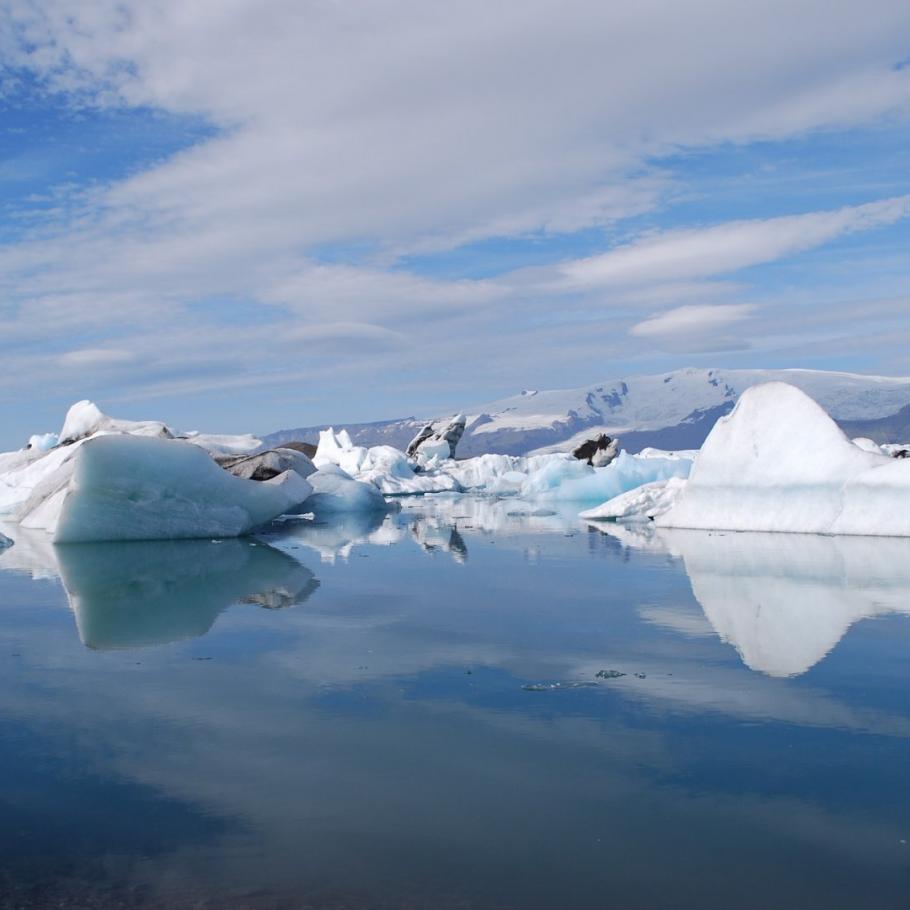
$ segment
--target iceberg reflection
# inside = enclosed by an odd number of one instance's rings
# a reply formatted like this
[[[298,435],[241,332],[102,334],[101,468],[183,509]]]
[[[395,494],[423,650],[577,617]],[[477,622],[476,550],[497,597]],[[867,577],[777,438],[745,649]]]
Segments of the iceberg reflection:
[[[170,541],[72,544],[54,547],[58,570],[74,614],[80,638],[87,647],[100,650],[149,646],[205,635],[221,612],[233,603],[246,602],[272,608],[301,603],[319,586],[311,571],[290,557],[264,544],[237,539],[220,541]]]
[[[748,668],[777,678],[801,675],[825,657],[856,621],[890,613],[910,613],[910,539],[757,533],[724,533],[675,530],[658,533],[673,554],[682,557],[694,594],[719,638],[734,646]]]

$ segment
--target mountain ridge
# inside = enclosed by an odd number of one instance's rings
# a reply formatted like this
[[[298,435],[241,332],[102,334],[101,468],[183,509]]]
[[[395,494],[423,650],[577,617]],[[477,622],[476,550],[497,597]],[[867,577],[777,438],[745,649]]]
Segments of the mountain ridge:
[[[842,372],[798,369],[780,370],[737,370],[688,368],[657,374],[635,375],[571,389],[525,390],[514,396],[463,409],[468,416],[466,431],[457,451],[462,457],[490,452],[519,455],[534,451],[566,449],[575,438],[602,432],[621,437],[623,448],[633,453],[649,446],[674,449],[699,447],[717,419],[730,411],[743,390],[758,383],[775,380],[789,382],[811,395],[852,435],[866,435],[881,441],[904,441],[893,437],[905,431],[910,438],[910,377],[885,377]],[[389,444],[402,449],[426,422],[446,420],[452,415],[423,419],[411,417],[354,424],[335,423],[335,429],[346,428],[357,445]],[[280,430],[263,438],[264,443],[272,446],[293,440],[316,442],[323,425]]]

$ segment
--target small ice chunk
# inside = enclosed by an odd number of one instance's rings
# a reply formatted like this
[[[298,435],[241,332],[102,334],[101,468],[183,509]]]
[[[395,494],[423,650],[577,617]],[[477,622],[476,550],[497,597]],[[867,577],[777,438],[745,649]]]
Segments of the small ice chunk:
[[[58,443],[59,438],[57,434],[53,433],[47,433],[32,435],[29,439],[26,448],[34,451],[46,452],[55,447]]]

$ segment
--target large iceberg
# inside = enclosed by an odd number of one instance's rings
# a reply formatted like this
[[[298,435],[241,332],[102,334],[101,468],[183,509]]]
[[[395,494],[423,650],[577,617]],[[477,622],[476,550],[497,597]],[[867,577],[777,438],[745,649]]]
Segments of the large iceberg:
[[[825,411],[802,391],[785,383],[775,382],[753,387],[745,392],[730,415],[718,421],[701,450],[688,481],[669,510],[655,521],[664,527],[866,535],[910,536],[910,461],[864,450],[850,441]]]
[[[291,470],[263,482],[241,479],[223,470],[200,448],[180,441],[115,435],[95,437],[84,443],[75,459],[71,479],[22,520],[25,527],[43,528],[53,534],[55,542],[237,537],[304,502],[313,489],[302,476]]]
[[[92,402],[79,402],[69,410],[57,445],[46,452],[39,445],[0,456],[0,520],[50,532],[56,542],[165,539],[237,536],[301,504],[313,490],[304,476],[315,469],[306,457],[294,452],[278,453],[271,459],[282,471],[273,470],[270,479],[245,479],[220,468],[209,451],[194,442],[178,438],[161,422],[120,421],[106,416]],[[227,443],[231,437],[219,437],[220,443]]]

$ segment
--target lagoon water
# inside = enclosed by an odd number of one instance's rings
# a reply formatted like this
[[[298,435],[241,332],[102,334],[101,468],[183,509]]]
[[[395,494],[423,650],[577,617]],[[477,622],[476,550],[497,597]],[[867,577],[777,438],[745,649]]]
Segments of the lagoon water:
[[[0,907],[259,908],[497,908],[906,908],[910,885],[910,541],[597,528],[577,519],[506,500],[427,497],[384,519],[277,525],[255,540],[52,546],[40,535],[22,536],[0,558]]]

